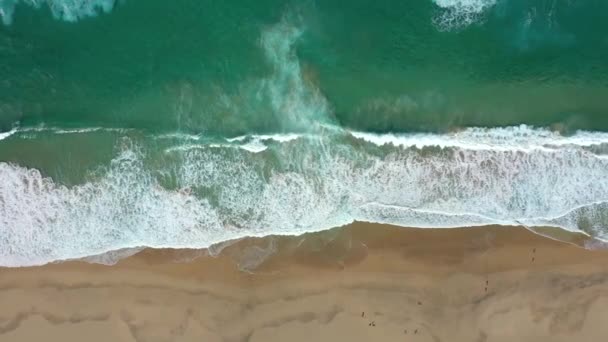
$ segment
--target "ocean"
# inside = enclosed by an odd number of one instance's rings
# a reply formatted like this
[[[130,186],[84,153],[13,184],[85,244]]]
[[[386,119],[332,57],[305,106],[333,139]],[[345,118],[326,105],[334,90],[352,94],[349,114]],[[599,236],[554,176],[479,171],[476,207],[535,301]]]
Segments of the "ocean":
[[[494,225],[550,226],[608,241],[608,39],[607,2],[599,0],[378,0],[374,1],[202,0],[0,0],[0,266],[29,266],[135,248],[203,248],[242,237],[304,234],[362,221],[422,228],[447,228]]]

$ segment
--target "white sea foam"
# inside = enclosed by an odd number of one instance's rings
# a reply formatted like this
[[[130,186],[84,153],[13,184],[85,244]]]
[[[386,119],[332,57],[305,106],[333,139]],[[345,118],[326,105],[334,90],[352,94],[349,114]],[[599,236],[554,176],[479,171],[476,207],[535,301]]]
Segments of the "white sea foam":
[[[48,126],[40,125],[42,126],[26,127],[16,127],[9,131],[0,133],[0,141],[1,141],[10,137],[17,138],[33,138],[40,134],[45,134],[70,135],[92,133],[101,132],[119,134],[126,134],[134,130],[133,129],[119,128],[92,127],[72,128],[46,127]]]
[[[65,128],[42,125],[37,126],[27,127],[20,127],[14,128],[10,131],[0,133],[0,140],[7,138],[12,135],[17,134],[40,133],[63,134],[76,134],[87,133],[104,132],[124,134],[135,131],[135,129],[111,127],[89,127],[69,128]],[[154,139],[173,139],[181,141],[185,141],[189,140],[194,141],[199,141],[203,137],[199,134],[191,134],[178,131],[169,132],[160,134],[147,134]],[[268,136],[268,139],[280,139],[280,137],[274,137]],[[260,136],[264,140],[264,136]]]
[[[302,136],[302,134],[289,133],[287,134],[277,134],[255,135],[246,135],[225,139],[229,142],[241,142],[246,140],[250,138],[251,139],[262,141],[268,140],[272,140],[278,142],[286,142],[290,141],[295,140]]]
[[[53,126],[39,125],[41,126],[25,127],[15,129],[15,133],[28,132],[46,132],[58,134],[71,134],[86,133],[102,131],[124,133],[129,131],[130,129],[121,128],[103,127],[89,127],[71,128],[51,127]]]
[[[433,0],[436,5],[441,8],[441,12],[434,18],[434,22],[440,29],[447,30],[465,27],[480,20],[485,11],[494,6],[498,0]]]
[[[5,25],[9,25],[12,23],[15,6],[20,2],[26,5],[36,8],[43,6],[48,6],[55,18],[58,19],[73,22],[83,18],[96,16],[101,12],[109,13],[114,7],[116,0],[0,0],[0,17]]]
[[[302,137],[311,137],[314,135],[307,135],[291,133],[292,134],[281,134],[251,135],[241,136],[223,139],[227,142],[218,143],[216,142],[207,143],[187,144],[181,144],[167,148],[164,152],[186,151],[196,149],[219,148],[231,148],[240,149],[254,153],[258,153],[266,150],[271,143],[284,143],[296,140]],[[171,135],[173,134],[164,134],[163,136]],[[201,140],[199,139],[191,139],[193,140]]]
[[[293,133],[289,133],[287,134],[276,134],[258,135],[254,135],[240,136],[226,139],[227,142],[233,143],[239,143],[233,146],[255,153],[260,153],[268,148],[267,142],[274,142],[283,143],[295,140],[306,135]],[[215,145],[218,146],[226,146],[224,145]]]
[[[241,145],[239,147],[246,150],[254,153],[258,153],[263,151],[267,149],[267,146],[262,143],[263,142],[257,141],[252,141]]]
[[[6,132],[0,132],[0,140],[1,140],[5,139],[9,137],[17,132],[17,129],[15,128],[11,130]]]
[[[222,228],[221,222],[207,202],[192,197],[183,192],[166,190],[160,187],[143,167],[141,160],[136,152],[127,149],[114,159],[105,176],[98,180],[70,188],[59,185],[47,178],[42,177],[38,171],[0,162],[0,243],[0,263],[5,266],[35,265],[55,260],[81,258],[86,256],[103,254],[108,251],[143,246],[162,247],[176,246],[189,246],[194,241],[198,241],[204,245],[217,243],[235,236]],[[209,229],[215,232],[211,234],[204,233]]]
[[[580,133],[571,137],[528,127],[463,131],[456,135],[430,135],[424,146],[443,146],[445,149],[426,151],[414,143],[386,145],[382,153],[372,152],[378,141],[349,144],[333,135],[308,136],[276,144],[272,158],[231,146],[230,153],[223,152],[227,147],[171,150],[176,164],[165,165],[168,170],[146,169],[143,153],[132,147],[121,152],[102,175],[98,174],[82,185],[67,187],[41,176],[38,171],[0,162],[0,264],[4,266],[36,265],[56,260],[80,258],[109,251],[143,246],[185,248],[204,248],[214,244],[247,236],[294,235],[343,225],[355,220],[388,223],[404,226],[444,228],[492,224],[524,224],[530,226],[551,225],[574,231],[581,229],[601,239],[608,237],[608,160],[599,158],[584,147],[605,143],[606,137],[601,133]],[[153,175],[165,172],[175,175],[177,190],[164,189]],[[484,148],[471,147],[470,138],[484,131]],[[374,136],[382,141],[393,141],[394,137]],[[550,150],[530,146],[552,146]]]
[[[467,128],[461,131],[443,135],[419,133],[409,134],[377,134],[351,131],[353,136],[378,145],[388,145],[420,148],[429,146],[444,147],[456,147],[471,150],[497,150],[508,151],[512,150],[529,151],[537,149],[551,150],[559,147],[574,146],[590,146],[608,144],[608,133],[594,132],[578,132],[571,136],[564,136],[557,132],[546,129],[537,129],[524,125],[499,128],[481,128],[477,127]]]
[[[92,128],[70,129],[57,129],[53,130],[55,133],[60,134],[67,134],[86,133],[95,132],[103,129],[99,127],[94,127]]]

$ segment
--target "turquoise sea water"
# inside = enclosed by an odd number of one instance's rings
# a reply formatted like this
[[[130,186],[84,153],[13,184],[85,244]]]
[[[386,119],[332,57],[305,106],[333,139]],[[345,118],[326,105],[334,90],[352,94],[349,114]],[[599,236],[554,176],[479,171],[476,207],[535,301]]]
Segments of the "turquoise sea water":
[[[488,0],[340,1],[63,0],[0,0],[0,185],[0,266],[32,265],[140,246],[202,248],[228,239],[275,234],[297,234],[330,228],[358,220],[418,227],[454,227],[491,224],[551,225],[608,239],[608,21],[604,20],[608,2],[596,0]]]

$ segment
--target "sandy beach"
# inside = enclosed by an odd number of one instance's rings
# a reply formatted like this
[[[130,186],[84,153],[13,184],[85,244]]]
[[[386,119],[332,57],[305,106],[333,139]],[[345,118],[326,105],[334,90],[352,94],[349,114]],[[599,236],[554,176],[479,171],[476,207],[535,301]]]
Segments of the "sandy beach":
[[[242,240],[227,247],[217,256],[208,256],[206,251],[167,250],[145,250],[112,266],[73,261],[37,267],[0,269],[0,341],[224,341],[430,341],[434,342],[535,341],[602,341],[608,333],[608,251],[583,249],[575,245],[545,238],[518,227],[488,227],[453,229],[408,229],[372,224],[357,223],[344,228],[297,237],[272,237]],[[571,241],[579,244],[582,238],[574,236]]]

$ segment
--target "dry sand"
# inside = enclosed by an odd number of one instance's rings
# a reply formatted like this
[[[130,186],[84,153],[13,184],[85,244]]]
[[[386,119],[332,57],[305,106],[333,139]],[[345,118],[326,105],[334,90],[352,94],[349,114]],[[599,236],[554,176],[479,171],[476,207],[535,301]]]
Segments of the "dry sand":
[[[0,341],[141,341],[418,341],[448,342],[519,341],[605,341],[608,335],[608,251],[592,251],[538,236],[522,228],[494,227],[455,229],[408,229],[358,223],[342,229],[299,237],[252,239],[244,240],[224,249],[219,257],[202,256],[186,263],[188,258],[200,255],[200,251],[168,250],[146,250],[113,266],[95,265],[76,261],[30,268],[0,269]],[[265,256],[268,250],[275,253],[259,264],[253,261],[255,256]]]

